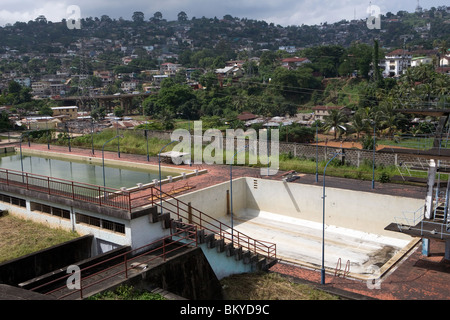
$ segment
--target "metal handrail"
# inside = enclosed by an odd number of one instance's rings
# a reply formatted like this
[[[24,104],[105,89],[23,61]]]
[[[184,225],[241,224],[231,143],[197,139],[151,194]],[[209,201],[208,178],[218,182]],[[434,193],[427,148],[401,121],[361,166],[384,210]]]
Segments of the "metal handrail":
[[[108,263],[119,258],[123,258],[122,262],[110,266],[90,275],[80,278],[80,289],[72,289],[72,291],[64,295],[58,297],[59,300],[79,292],[80,294],[80,298],[83,298],[83,290],[124,273],[126,278],[128,278],[128,271],[135,268],[133,267],[128,267],[128,263],[129,263],[145,255],[162,250],[162,254],[152,256],[151,258],[139,262],[140,264],[144,264],[159,258],[166,260],[167,255],[171,253],[193,244],[197,247],[197,230],[195,225],[183,224],[186,227],[182,229],[172,227],[171,230],[175,229],[178,231],[170,233],[172,234],[146,245],[112,257],[87,267],[80,270],[80,274],[94,268]],[[124,265],[123,269],[99,280],[83,286],[83,282],[109,270],[119,267],[123,264]],[[69,274],[45,283],[31,289],[29,290],[35,291],[41,288],[64,280],[72,276]],[[64,285],[50,291],[45,294],[48,295],[52,294],[55,292],[66,289],[68,285]],[[166,250],[168,245],[173,245],[175,243],[179,243],[181,245],[171,250]],[[162,245],[145,252],[145,249],[162,242]],[[166,244],[166,240],[173,240],[174,236],[179,238],[169,244]],[[131,258],[126,258],[136,252],[140,252],[144,252]],[[182,236],[183,233],[187,233],[188,235]],[[188,240],[185,242],[182,240]]]
[[[439,235],[443,238],[443,235],[450,235],[449,227],[449,223],[443,222],[443,223],[431,221],[432,220],[425,219],[424,205],[415,211],[411,212],[403,212],[403,217],[394,217],[395,222],[400,232],[405,228],[412,230],[419,231],[421,236],[425,233],[424,226],[424,221],[428,225],[437,226],[432,232]],[[409,214],[409,216],[406,215]]]
[[[6,184],[48,194],[56,195],[75,200],[81,200],[100,205],[122,209],[126,210],[130,210],[130,192],[107,187],[99,186],[62,179],[36,174],[8,169],[0,168],[0,180]]]
[[[262,253],[270,258],[276,259],[276,244],[266,241],[254,239],[236,230],[228,231],[231,227],[211,216],[197,209],[165,192],[153,187],[158,192],[152,193],[152,205],[162,206],[158,201],[164,196],[176,201],[176,204],[165,201],[165,205],[163,208],[177,215],[177,219],[181,218],[186,219],[191,223],[197,224],[200,228],[216,234],[222,239],[234,244],[236,241],[237,247],[241,246],[255,253]],[[181,214],[180,210],[188,215],[186,216]],[[168,208],[168,205],[175,207],[174,209]],[[180,204],[184,205],[187,209],[182,208]],[[193,222],[194,218],[198,220],[197,222]],[[192,212],[188,212],[190,208]],[[156,201],[154,196],[157,196]]]

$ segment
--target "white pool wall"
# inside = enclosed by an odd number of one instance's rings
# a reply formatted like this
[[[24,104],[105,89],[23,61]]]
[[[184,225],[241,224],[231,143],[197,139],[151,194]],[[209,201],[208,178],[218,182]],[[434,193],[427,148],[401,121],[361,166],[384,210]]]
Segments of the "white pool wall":
[[[318,186],[246,177],[233,179],[233,213],[236,217],[243,216],[256,216],[261,212],[267,212],[293,218],[322,223],[323,211],[323,186]],[[325,187],[325,224],[379,235],[403,239],[410,239],[410,237],[397,233],[384,230],[386,226],[395,221],[395,217],[401,216],[403,212],[413,212],[423,206],[424,199],[420,199],[344,189]],[[227,215],[227,190],[230,190],[230,182],[226,182],[176,197],[184,202],[190,202],[193,207],[217,219],[221,219]]]

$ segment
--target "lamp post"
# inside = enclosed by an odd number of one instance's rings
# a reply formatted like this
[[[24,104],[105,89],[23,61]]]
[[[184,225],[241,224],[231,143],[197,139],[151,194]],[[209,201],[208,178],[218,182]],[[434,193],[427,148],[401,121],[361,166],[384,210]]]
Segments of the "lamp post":
[[[104,156],[104,148],[107,143],[117,138],[119,138],[118,134],[117,136],[114,137],[108,140],[103,144],[102,149],[102,162],[103,178],[103,182],[105,188],[106,186],[105,177],[105,173]]]
[[[21,134],[19,144],[20,153],[21,167],[22,175],[24,170],[23,167],[22,151],[22,142],[24,134]]]
[[[160,200],[161,214],[163,213],[162,204],[162,193],[161,195],[162,189],[162,185],[161,168],[161,158],[160,156],[163,149],[169,145],[176,142],[179,142],[175,140],[173,141],[172,141],[161,148],[158,154],[159,171],[159,175],[160,193]]]
[[[149,162],[149,152],[148,137],[148,131],[149,130],[145,129],[146,144],[147,156],[147,162]]]
[[[376,139],[376,124],[374,120],[373,122],[374,131],[373,134],[373,161],[372,165],[373,169],[372,180],[372,189],[376,188],[375,187],[375,157]]]
[[[91,116],[91,150],[93,155],[95,154],[94,145],[94,120]]]
[[[71,139],[68,126],[67,127],[67,123],[65,123],[65,125],[67,136],[68,142],[69,152],[71,152],[71,141],[70,141]]]
[[[48,121],[48,116],[46,119],[46,123],[47,139],[47,146],[49,150],[50,148],[49,136]]]
[[[236,151],[230,163],[230,210],[231,224],[231,228],[232,242],[233,244],[234,236],[234,230],[233,211],[233,202],[232,177],[232,164],[233,166],[234,159],[239,152],[246,149],[248,146],[248,145],[243,148],[243,149]]]
[[[315,181],[318,182],[318,124],[316,120],[316,168]]]
[[[321,279],[321,284],[325,284],[325,269],[324,265],[325,247],[325,196],[326,198],[325,191],[325,175],[328,164],[338,155],[342,153],[336,153],[327,163],[325,166],[323,174],[323,198],[322,196],[323,202],[323,213],[322,234],[322,258]]]
[[[119,137],[118,142],[118,158],[120,158],[120,141],[119,128],[118,119],[117,122],[117,137]]]
[[[21,134],[19,143],[20,153],[21,170],[22,174],[22,181],[24,181],[24,177],[23,175],[24,169],[23,164],[22,147],[22,142],[24,135],[28,136],[29,134],[29,132]]]

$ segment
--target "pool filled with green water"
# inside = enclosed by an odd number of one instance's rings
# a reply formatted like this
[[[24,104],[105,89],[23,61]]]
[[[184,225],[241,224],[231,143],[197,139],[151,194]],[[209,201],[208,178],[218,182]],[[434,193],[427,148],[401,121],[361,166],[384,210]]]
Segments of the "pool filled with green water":
[[[15,154],[6,154],[0,156],[0,168],[21,171],[23,166],[23,171],[30,173],[89,184],[103,186],[103,166],[99,164],[88,163],[83,161],[65,160],[32,156],[22,155],[22,162],[19,153]],[[154,178],[159,180],[159,170],[149,170],[138,168],[120,167],[109,164],[105,166],[105,183],[106,187],[118,189],[122,187],[130,188],[135,186],[139,183],[145,184],[153,182]],[[176,176],[180,174],[175,172],[161,171],[161,178],[164,179],[168,176]]]

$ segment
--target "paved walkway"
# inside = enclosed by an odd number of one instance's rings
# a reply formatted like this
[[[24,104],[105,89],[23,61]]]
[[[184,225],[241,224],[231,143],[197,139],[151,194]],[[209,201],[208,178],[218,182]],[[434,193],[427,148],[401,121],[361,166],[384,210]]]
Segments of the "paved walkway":
[[[450,296],[450,263],[444,259],[445,243],[438,241],[432,240],[430,246],[430,257],[424,257],[421,252],[421,243],[416,247],[385,276],[380,283],[368,284],[364,281],[336,277],[332,274],[326,274],[326,285],[320,285],[320,270],[313,270],[290,264],[278,263],[270,270],[292,277],[298,281],[311,283],[330,291],[334,290],[363,295],[363,297],[387,300],[447,300]],[[326,186],[344,188],[366,192],[375,192],[384,194],[397,195],[425,199],[425,187],[406,186],[394,184],[375,184],[375,190],[371,186],[371,181],[362,181],[330,177],[326,177]],[[193,165],[191,169],[207,169],[209,173],[187,179],[197,189],[223,182],[229,181],[229,165]],[[233,166],[233,178],[243,176],[267,178],[266,176],[260,176],[260,170],[256,168],[250,168]],[[137,155],[121,154],[121,159],[125,161],[132,161],[157,165],[158,161],[157,157],[151,157],[148,163],[146,155]],[[69,153],[68,148],[52,146],[47,150],[47,145],[40,145],[32,144],[31,148],[58,153]],[[295,183],[317,184],[322,185],[322,176],[317,183],[314,175],[304,174]],[[70,153],[92,157],[91,150],[72,148]],[[116,152],[105,152],[105,158],[112,159],[118,159]],[[178,181],[179,186],[187,181]],[[279,177],[268,177],[272,179],[279,179]],[[26,143],[23,148],[29,148]],[[101,152],[95,151],[101,156]]]

